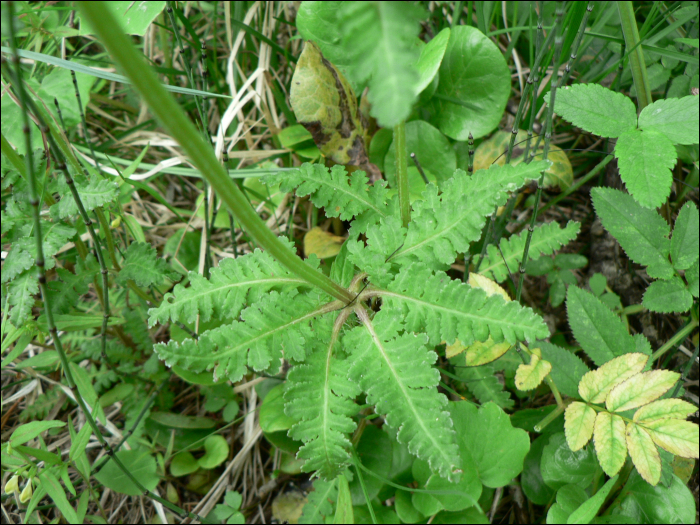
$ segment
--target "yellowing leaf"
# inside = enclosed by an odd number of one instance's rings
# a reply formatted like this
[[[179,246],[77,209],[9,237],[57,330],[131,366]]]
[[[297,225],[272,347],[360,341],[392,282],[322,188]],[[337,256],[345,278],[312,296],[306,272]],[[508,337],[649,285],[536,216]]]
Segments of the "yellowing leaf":
[[[442,342],[446,344],[445,354],[448,359],[453,357],[457,355],[466,350],[466,346],[464,345],[457,339],[453,344],[448,344],[444,341]],[[485,344],[484,342],[479,344]]]
[[[584,400],[593,403],[602,403],[606,398],[609,392],[617,385],[642,371],[649,357],[641,353],[628,353],[613,359],[609,361],[596,370],[586,373],[581,380],[579,384],[579,393]]]
[[[675,419],[664,419],[645,423],[644,427],[649,433],[655,443],[673,454],[679,456],[698,459],[699,455],[699,438],[698,425],[687,421]]]
[[[551,370],[552,366],[550,362],[544,360],[533,351],[538,349],[533,349],[529,365],[521,364],[518,368],[515,375],[515,384],[518,389],[525,391],[534,389],[539,385]]]
[[[659,482],[661,473],[661,460],[656,446],[647,432],[641,427],[631,422],[627,424],[626,435],[626,440],[629,453],[632,460],[639,473],[645,481],[655,486]]]
[[[324,156],[339,164],[359,166],[370,174],[370,179],[375,180],[381,176],[377,167],[369,162],[364,140],[365,126],[357,104],[357,98],[351,86],[339,70],[324,58],[317,45],[309,41],[305,45],[297,64],[292,80],[290,95],[290,101],[297,119],[311,134],[316,145]]]
[[[649,403],[662,395],[674,385],[681,375],[678,373],[666,370],[655,370],[636,375],[624,382],[614,387],[610,392],[606,400],[606,406],[609,411],[620,412],[636,408]]]
[[[601,412],[597,414],[595,422],[594,437],[595,447],[599,462],[605,473],[611,477],[617,474],[624,464],[627,454],[627,448],[625,438],[625,423],[621,417],[607,412]]]
[[[506,302],[511,301],[511,299],[505,290],[498,284],[494,281],[482,275],[473,272],[469,274],[468,282],[471,287],[483,289],[489,295],[500,294]]]
[[[505,155],[511,136],[511,132],[498,131],[490,138],[484,141],[477,147],[474,157],[474,170],[487,169],[494,163],[501,166],[505,164]],[[567,156],[559,147],[550,144],[548,159],[552,164],[545,173],[544,188],[557,186],[562,190],[567,189],[573,182],[573,169]],[[526,145],[527,132],[521,129],[516,137],[511,160],[511,165],[516,165],[523,161]],[[543,151],[543,141],[541,140],[535,155],[535,160],[541,160]],[[537,135],[530,140],[532,149],[537,141]]]
[[[640,408],[634,415],[633,420],[639,423],[645,424],[651,421],[659,419],[685,419],[691,414],[697,411],[697,407],[687,402],[680,399],[673,398],[671,399],[664,399],[653,402]]]
[[[315,254],[319,259],[323,259],[336,256],[339,252],[346,238],[337,236],[323,230],[319,227],[314,227],[305,234],[304,239],[304,252],[307,258],[311,254]]]
[[[596,413],[594,409],[583,403],[577,401],[570,404],[565,411],[565,433],[568,445],[572,451],[576,452],[588,443],[592,436],[594,431],[594,425],[596,417]]]
[[[512,345],[506,342],[499,343],[495,343],[491,337],[486,342],[477,342],[473,344],[468,348],[465,356],[466,366],[479,366],[494,361],[506,353]]]
[[[671,466],[674,474],[680,478],[683,483],[687,484],[691,477],[694,470],[695,464],[695,460],[678,456],[674,456]]]

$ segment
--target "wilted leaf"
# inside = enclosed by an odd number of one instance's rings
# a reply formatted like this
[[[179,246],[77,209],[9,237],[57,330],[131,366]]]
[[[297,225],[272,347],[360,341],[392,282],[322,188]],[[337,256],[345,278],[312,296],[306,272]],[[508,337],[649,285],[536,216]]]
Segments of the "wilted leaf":
[[[624,464],[627,454],[627,448],[625,438],[625,423],[621,417],[607,412],[599,412],[596,417],[594,433],[594,441],[597,454],[600,465],[608,476],[612,476],[616,475]]]
[[[584,403],[578,402],[573,402],[567,408],[565,412],[565,433],[567,442],[571,450],[575,452],[579,450],[589,442],[593,434],[596,415],[595,410]]]
[[[324,231],[319,227],[314,227],[304,235],[304,252],[307,258],[310,254],[314,254],[320,259],[324,259],[336,256],[339,252],[345,239],[344,237],[334,235],[328,232]]]
[[[521,364],[516,371],[515,380],[515,384],[517,388],[524,391],[531,390],[537,387],[551,370],[552,366],[548,361],[542,360],[539,348],[534,348],[530,357],[530,365]]]
[[[678,373],[666,370],[653,370],[633,377],[618,385],[611,390],[606,400],[606,408],[611,411],[616,412],[620,412],[633,409],[649,403],[662,395],[676,383],[680,376]]]
[[[647,432],[639,426],[631,422],[627,424],[626,437],[626,441],[630,456],[641,477],[653,486],[659,482],[661,474],[661,460],[656,446]]]
[[[596,370],[586,373],[579,384],[579,393],[584,400],[593,403],[602,403],[606,398],[609,392],[617,385],[642,371],[649,357],[640,353],[629,353],[611,360]]]

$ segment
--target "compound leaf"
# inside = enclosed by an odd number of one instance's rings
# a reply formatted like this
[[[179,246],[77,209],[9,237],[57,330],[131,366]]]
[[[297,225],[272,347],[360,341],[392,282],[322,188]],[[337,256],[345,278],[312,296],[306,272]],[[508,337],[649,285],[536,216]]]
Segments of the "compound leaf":
[[[120,272],[117,276],[117,280],[120,284],[124,284],[131,279],[139,286],[146,287],[153,284],[158,285],[162,283],[164,279],[176,280],[180,276],[170,268],[164,259],[157,257],[156,248],[147,243],[139,242],[134,242],[128,248],[125,254],[125,260]]]
[[[699,440],[698,425],[690,422],[678,419],[661,419],[653,421],[644,424],[644,428],[648,431],[653,441],[662,448],[675,455],[688,458],[693,458],[698,459],[699,455]]]
[[[467,388],[476,398],[480,404],[484,405],[489,402],[493,402],[503,409],[509,409],[514,406],[514,402],[509,393],[495,375],[496,368],[493,362],[485,365],[461,368],[456,368],[456,374],[464,383]]]
[[[612,477],[617,474],[624,464],[627,454],[627,447],[625,439],[625,422],[620,416],[604,412],[598,413],[595,421],[594,440],[596,451],[600,465],[607,475]]]
[[[325,523],[325,518],[329,516],[333,513],[334,508],[333,504],[337,502],[338,494],[338,483],[336,479],[330,481],[326,481],[322,479],[318,479],[313,482],[314,490],[309,493],[308,499],[308,503],[304,505],[302,515],[299,519],[299,524],[312,524]],[[308,2],[323,4],[324,2]]]
[[[697,407],[685,401],[675,398],[668,398],[655,401],[639,408],[635,413],[633,418],[634,422],[644,424],[659,419],[685,419],[691,414],[697,411]]]
[[[104,179],[94,179],[86,184],[74,184],[78,192],[84,209],[88,212],[114,200],[118,189],[117,183]],[[59,186],[61,198],[59,202],[51,207],[52,211],[61,219],[78,214],[79,210],[72,194],[66,185]]]
[[[655,485],[659,482],[661,474],[661,460],[656,446],[647,431],[643,428],[631,422],[627,422],[626,439],[627,446],[631,459],[642,478],[650,484]]]
[[[639,117],[639,128],[645,130],[653,130],[664,134],[672,144],[698,144],[699,128],[698,96],[687,96],[682,98],[659,99],[641,110]]]
[[[605,401],[608,395],[613,388],[639,373],[644,369],[649,358],[644,354],[635,352],[624,355],[611,360],[601,366],[597,369],[589,372],[584,375],[579,384],[578,390],[582,399],[591,403],[601,403]]]
[[[555,112],[563,118],[576,126],[601,137],[619,137],[624,133],[635,128],[637,124],[637,116],[635,106],[631,99],[622,94],[603,87],[597,84],[576,84],[557,91],[555,107]],[[544,100],[548,100],[546,94]]]
[[[537,355],[539,348],[534,348],[530,357],[530,365],[523,364],[519,365],[516,371],[515,378],[515,384],[518,389],[523,391],[532,390],[538,386],[550,372],[552,368],[551,363],[542,359],[540,355]]]
[[[647,272],[650,277],[668,279],[673,275],[673,268],[668,258],[672,244],[668,238],[670,231],[668,223],[653,210],[647,209],[641,206],[630,196],[618,190],[610,188],[595,188],[591,190],[592,200],[597,213],[606,229],[616,238],[629,257],[636,263],[647,266]]]
[[[10,321],[15,327],[19,327],[30,318],[32,308],[34,304],[34,295],[39,292],[38,279],[37,271],[27,270],[12,281],[8,288],[8,303],[11,308],[10,315]]]
[[[575,452],[584,447],[590,440],[593,435],[596,416],[595,410],[584,403],[575,401],[566,408],[565,415],[565,433],[567,442],[571,450]]]
[[[672,387],[680,378],[680,374],[667,370],[654,370],[638,374],[617,385],[611,390],[606,399],[606,408],[611,411],[616,412],[622,412],[636,408],[649,403],[662,395]]]
[[[672,179],[671,169],[675,166],[677,154],[674,145],[662,134],[652,130],[644,131],[635,129],[622,134],[618,139],[615,148],[621,178],[634,199],[646,208],[654,209],[665,202],[671,191]]]
[[[679,277],[674,277],[669,280],[660,280],[652,282],[647,288],[644,294],[643,301],[643,305],[648,309],[655,312],[666,313],[676,312],[680,313],[689,310],[693,302],[692,294],[688,290],[685,284]]]
[[[681,209],[676,220],[671,241],[671,258],[675,269],[687,269],[698,260],[700,249],[700,215],[697,207],[694,203],[689,201]]]

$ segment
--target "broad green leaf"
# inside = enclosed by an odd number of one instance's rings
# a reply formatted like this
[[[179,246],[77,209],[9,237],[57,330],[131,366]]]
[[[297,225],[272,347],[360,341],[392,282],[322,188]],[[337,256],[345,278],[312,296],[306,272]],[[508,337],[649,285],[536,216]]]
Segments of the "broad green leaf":
[[[519,390],[526,391],[535,389],[544,379],[551,370],[553,366],[548,361],[544,360],[534,352],[539,348],[532,349],[533,353],[530,357],[530,365],[521,364],[516,371],[515,380],[515,385]]]
[[[639,128],[643,130],[652,130],[662,133],[672,144],[697,144],[699,140],[699,120],[698,97],[692,95],[679,98],[660,99],[642,109],[639,116]]]
[[[428,87],[438,73],[441,64],[446,51],[450,36],[450,28],[445,27],[421,49],[421,53],[416,64],[416,67],[420,76],[415,89],[417,95]]]
[[[639,474],[651,485],[655,485],[659,482],[662,468],[659,453],[653,441],[647,431],[642,427],[631,422],[628,422],[626,430],[626,441],[628,450],[631,458]]]
[[[552,363],[552,369],[550,374],[560,392],[570,397],[578,397],[578,385],[584,375],[589,372],[588,368],[579,357],[572,352],[550,343],[544,342],[537,343],[541,350],[543,358]]]
[[[416,86],[420,78],[415,66],[418,56],[418,51],[414,44],[420,29],[419,19],[423,17],[423,9],[415,4],[404,2],[342,2],[339,9],[339,28],[342,35],[344,48],[354,66],[348,73],[359,84],[369,83],[368,99],[372,106],[370,112],[382,127],[392,127],[408,118],[417,96]]]
[[[361,439],[356,449],[357,456],[365,467],[382,478],[365,475],[364,482],[369,498],[373,499],[377,496],[384,485],[384,481],[389,475],[391,467],[392,449],[391,440],[388,435],[377,427],[369,425],[365,429],[367,436]],[[350,489],[353,505],[361,505],[366,503],[362,488],[356,475],[350,483]]]
[[[333,522],[335,524],[349,524],[354,523],[353,509],[351,496],[347,479],[343,474],[338,477],[338,497],[335,516]]]
[[[476,28],[464,25],[453,26],[447,49],[440,68],[440,81],[430,107],[435,115],[434,123],[444,134],[455,140],[466,141],[470,133],[476,138],[484,137],[497,126],[501,118],[510,93],[510,74],[505,60],[501,52],[493,42]]]
[[[670,231],[668,223],[654,211],[641,206],[630,196],[618,190],[607,188],[594,188],[591,192],[592,200],[597,213],[606,229],[616,238],[629,257],[636,263],[648,266],[647,271],[650,277],[668,279],[673,275],[673,268],[668,258],[671,247],[671,243],[668,238]]]
[[[597,84],[578,84],[558,89],[554,111],[559,115],[576,126],[601,137],[619,137],[626,132],[636,128],[637,122],[636,108],[630,98]],[[546,94],[544,100],[548,100]]]
[[[198,459],[198,463],[201,468],[209,470],[215,468],[227,459],[229,452],[229,446],[225,438],[217,434],[206,437],[204,443],[205,455]]]
[[[588,499],[588,494],[580,487],[576,485],[566,485],[557,490],[556,503],[548,510],[546,521],[547,524],[559,524],[566,523],[570,515]]]
[[[10,251],[5,260],[2,267],[1,282],[4,283],[9,282],[26,270],[28,270],[35,264],[35,259],[31,256],[29,252],[23,250],[16,245],[10,250]]]
[[[566,408],[565,415],[565,433],[567,442],[571,450],[575,452],[584,447],[590,440],[593,435],[596,416],[595,410],[584,403],[575,401]]]
[[[675,455],[690,458],[698,459],[699,449],[698,425],[687,421],[676,419],[662,419],[645,423],[644,427],[649,433],[654,442],[661,447]]]
[[[156,472],[156,461],[147,449],[136,449],[134,450],[119,450],[116,454],[119,459],[133,477],[139,481],[147,490],[153,490],[159,482],[159,478]],[[134,496],[143,494],[141,490],[137,487],[117,465],[114,461],[109,461],[101,470],[95,474],[95,478],[106,487],[119,493]]]
[[[485,486],[493,488],[505,486],[522,471],[524,458],[529,450],[530,442],[526,432],[512,427],[509,416],[494,403],[488,403],[478,409],[472,404],[462,402],[450,403],[450,411],[454,424],[461,455],[471,457],[478,471],[479,478]]]
[[[628,481],[622,489],[619,504],[613,511],[611,516],[612,520],[625,516],[632,519],[634,523],[680,523],[689,524],[694,523],[696,516],[695,498],[687,486],[674,475],[668,487],[662,484],[652,485],[633,472]]]
[[[415,508],[412,502],[411,493],[403,490],[397,490],[394,497],[394,508],[398,517],[402,523],[414,524],[419,522],[424,519],[424,515]]]
[[[615,148],[615,152],[621,177],[631,195],[644,207],[653,209],[664,203],[670,194],[672,179],[671,169],[675,166],[677,154],[674,145],[661,133],[651,130],[632,130],[623,134],[618,138]]]
[[[68,501],[65,491],[58,480],[49,469],[43,469],[38,475],[42,487],[52,500],[65,519],[67,523],[78,523],[77,515],[74,509]]]
[[[175,477],[181,477],[192,473],[198,470],[199,466],[198,462],[190,452],[187,451],[178,453],[174,456],[170,464],[169,470],[171,475]]]
[[[46,104],[48,110],[58,119],[56,107],[53,102],[54,97],[58,102],[65,125],[69,130],[81,122],[80,110],[75,93],[75,89],[70,72],[67,68],[57,67],[51,69],[43,79],[41,86],[37,94]],[[76,77],[82,110],[85,111],[90,100],[90,92],[96,78],[89,74],[83,74],[76,71]]]
[[[34,421],[22,425],[13,431],[9,441],[11,446],[15,446],[23,444],[35,438],[45,431],[54,428],[62,427],[66,425],[64,421]]]
[[[540,467],[543,450],[549,441],[550,435],[546,434],[536,438],[531,445],[530,450],[526,456],[524,462],[523,470],[520,479],[523,491],[528,500],[538,505],[546,505],[551,501],[555,493],[543,480]]]
[[[581,380],[578,389],[580,396],[585,400],[592,403],[603,403],[612,389],[643,370],[648,360],[648,356],[635,352],[618,357],[606,363],[596,370],[586,373]]]
[[[600,366],[615,358],[635,351],[635,342],[618,316],[614,313],[597,298],[589,292],[574,286],[569,286],[566,301],[569,324],[576,339],[581,345],[583,349],[596,365]]]
[[[645,424],[658,419],[685,419],[691,414],[697,411],[697,406],[677,398],[668,398],[655,401],[639,408],[635,413],[633,418],[634,422],[641,424]]]
[[[680,378],[680,374],[667,370],[652,370],[632,377],[624,382],[619,384],[612,389],[606,399],[606,408],[611,411],[616,412],[622,412],[636,408],[649,403],[662,395],[672,387]]]
[[[370,167],[364,140],[365,127],[360,115],[356,96],[350,85],[340,71],[324,57],[316,44],[309,41],[305,45],[296,67],[292,81],[290,93],[290,101],[298,122],[306,127],[324,156],[337,163],[345,165],[350,164],[378,174],[378,169]]]
[[[693,296],[697,298],[699,294],[700,282],[700,261],[696,261],[692,267],[685,271],[685,277],[688,283],[688,290]]]
[[[149,416],[150,419],[167,428],[184,429],[211,429],[216,426],[216,422],[212,419],[204,417],[189,416],[168,412],[152,412]]]
[[[681,209],[676,220],[671,241],[671,259],[675,269],[687,269],[698,260],[700,249],[700,216],[697,206],[689,200]],[[698,97],[692,97],[697,100]]]
[[[410,157],[410,153],[415,153],[417,159],[423,168],[436,177],[439,184],[451,178],[457,166],[455,152],[450,142],[439,130],[423,120],[416,120],[406,123],[405,127],[406,153],[408,166],[413,166],[414,162]],[[384,159],[385,174],[387,180],[392,187],[396,188],[395,148],[393,140]]]
[[[627,454],[627,448],[625,438],[625,424],[623,419],[619,416],[605,412],[600,412],[596,415],[594,434],[594,441],[599,463],[607,475],[612,477],[617,474],[624,464]]]
[[[692,305],[693,301],[692,295],[688,290],[684,282],[678,277],[674,277],[669,280],[658,280],[651,283],[644,293],[643,304],[646,308],[652,311],[662,313],[670,313],[675,312],[680,313],[688,311]]]
[[[430,494],[431,498],[417,499],[418,506],[421,513],[428,511],[428,507],[439,505],[439,510],[458,511],[476,505],[482,492],[482,485],[480,481],[477,468],[472,458],[461,453],[463,461],[462,468],[463,472],[458,482],[453,483],[432,473],[427,463],[421,460],[414,461],[412,468],[412,477],[420,486],[432,491],[456,491],[458,494]],[[464,444],[460,443],[462,449]]]
[[[299,33],[305,40],[313,41],[321,50],[324,56],[333,64],[337,66],[343,66],[349,64],[349,59],[345,50],[341,44],[341,39],[339,34],[338,11],[342,2],[336,1],[307,1],[300,4],[296,18],[296,26]]]
[[[166,2],[160,1],[148,2],[142,1],[138,2],[128,1],[114,1],[105,5],[105,7],[119,24],[121,31],[131,35],[135,35],[144,36],[149,26],[162,11],[165,6]],[[96,34],[90,26],[85,19],[81,18],[80,31],[81,35]]]
[[[604,486],[597,491],[595,495],[588,499],[583,503],[573,512],[569,516],[567,522],[569,524],[584,524],[589,523],[593,520],[605,501],[618,479],[618,476],[614,476],[606,482]]]
[[[565,434],[561,432],[553,435],[544,448],[541,461],[541,471],[544,482],[550,487],[556,490],[565,485],[574,484],[582,488],[588,487],[595,476],[600,470],[592,447],[586,447],[575,452],[570,449],[566,441]]]

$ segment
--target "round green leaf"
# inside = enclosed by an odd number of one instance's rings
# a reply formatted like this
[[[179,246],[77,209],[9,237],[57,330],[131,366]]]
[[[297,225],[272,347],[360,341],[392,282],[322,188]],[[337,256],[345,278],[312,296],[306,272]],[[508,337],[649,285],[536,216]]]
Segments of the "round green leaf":
[[[137,450],[119,450],[116,455],[132,476],[136,479],[148,490],[153,490],[159,482],[159,478],[156,474],[156,462],[155,458],[151,456],[148,450],[142,449]],[[115,461],[109,461],[94,477],[106,487],[119,493],[133,496],[142,495],[142,491],[137,487],[117,465]]]
[[[566,441],[564,433],[557,433],[551,437],[549,442],[544,448],[540,466],[543,480],[551,488],[558,489],[567,484],[575,484],[583,488],[587,487],[592,481],[599,467],[592,447],[588,446],[576,452],[571,451]]]
[[[528,499],[535,504],[540,505],[545,505],[550,502],[554,492],[543,480],[540,467],[543,450],[549,441],[550,435],[544,435],[537,438],[531,445],[530,450],[526,456],[524,462],[523,471],[521,475],[521,484],[524,492]]]
[[[420,56],[416,64],[416,68],[420,76],[420,80],[416,86],[416,94],[418,94],[429,86],[437,74],[446,51],[450,36],[450,28],[445,28],[422,48]]]
[[[445,136],[437,129],[427,122],[419,120],[408,122],[405,127],[407,159],[409,168],[415,165],[409,154],[414,153],[423,168],[431,173],[437,178],[438,182],[442,182],[452,177],[456,167],[456,153]],[[385,176],[392,187],[396,186],[395,175],[396,171],[395,164],[395,149],[393,139],[384,160]]]
[[[486,135],[498,125],[506,105],[510,92],[510,74],[505,59],[496,45],[476,28],[469,26],[458,26],[453,28],[444,58],[440,70],[440,82],[430,107],[435,115],[433,121],[444,134],[456,140],[467,140],[470,132],[475,139]]]
[[[342,65],[347,63],[346,53],[340,44],[341,40],[338,30],[337,14],[342,2],[336,1],[307,1],[300,4],[296,19],[296,27],[305,40],[312,40],[320,47],[325,57],[335,65]]]
[[[283,397],[285,386],[283,382],[271,389],[265,397],[259,412],[259,423],[262,430],[267,433],[289,430],[297,421],[285,414],[284,409],[285,402]]]
[[[626,516],[636,520],[636,523],[694,523],[696,514],[694,498],[687,486],[674,474],[669,488],[660,483],[653,487],[634,471],[622,491],[622,498],[618,507],[613,512],[613,516],[618,515]]]
[[[418,511],[413,505],[410,492],[402,490],[397,490],[395,496],[394,503],[394,507],[397,514],[402,523],[414,524],[418,523],[424,519],[423,514]]]
[[[170,472],[172,476],[177,477],[184,476],[196,471],[199,467],[198,462],[190,452],[183,452],[174,456],[170,464]]]
[[[208,437],[204,443],[205,451],[205,455],[198,460],[198,463],[201,468],[209,470],[214,468],[222,463],[226,460],[229,453],[229,446],[225,438],[217,434]]]
[[[362,465],[381,477],[386,479],[391,468],[392,448],[391,441],[388,435],[375,426],[369,425],[365,430],[357,447],[357,453]],[[375,477],[364,475],[364,482],[369,498],[374,499],[384,484],[381,480]],[[349,483],[353,505],[361,505],[365,503],[365,498],[357,476]]]

